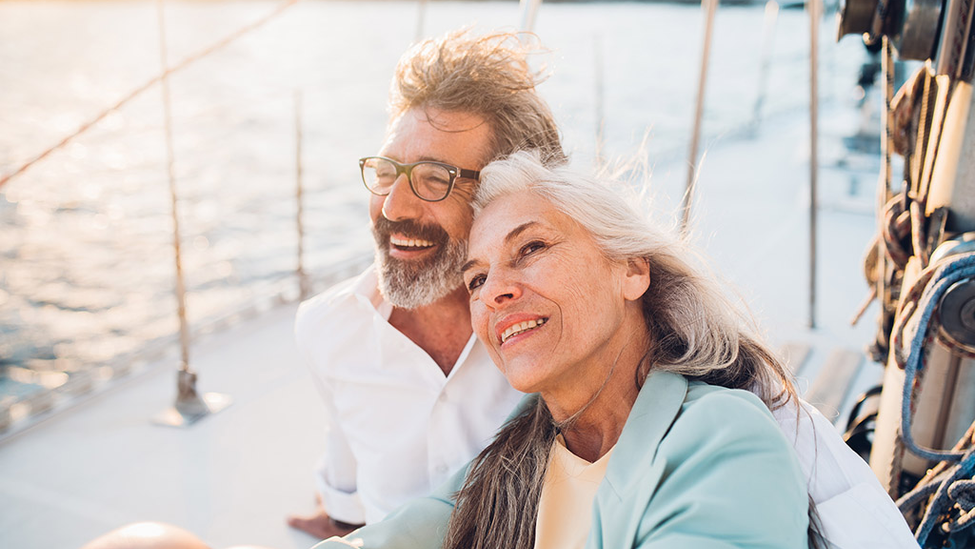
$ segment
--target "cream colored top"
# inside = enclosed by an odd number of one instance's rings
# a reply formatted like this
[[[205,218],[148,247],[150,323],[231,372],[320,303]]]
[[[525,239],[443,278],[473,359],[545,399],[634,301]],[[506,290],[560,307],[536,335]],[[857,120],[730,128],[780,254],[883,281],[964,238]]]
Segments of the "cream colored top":
[[[598,486],[604,478],[612,449],[595,462],[591,463],[573,454],[566,447],[560,434],[553,447],[541,494],[536,524],[535,549],[583,549],[592,525],[592,506]]]

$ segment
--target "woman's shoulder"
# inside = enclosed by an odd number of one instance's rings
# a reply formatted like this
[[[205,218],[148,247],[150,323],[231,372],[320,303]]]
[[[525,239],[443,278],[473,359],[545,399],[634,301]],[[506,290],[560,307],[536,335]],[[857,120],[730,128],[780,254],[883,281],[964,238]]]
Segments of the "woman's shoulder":
[[[650,465],[634,464],[635,477],[628,479],[633,485],[651,487],[646,501],[629,500],[633,508],[641,510],[640,537],[667,547],[732,547],[728,539],[737,539],[743,547],[801,547],[805,545],[807,498],[803,477],[793,452],[765,405],[752,393],[689,381],[680,408],[656,448],[652,449]]]
[[[791,464],[795,462],[794,452],[768,408],[757,396],[746,390],[730,389],[690,380],[684,401],[658,451],[665,456],[686,458],[694,454],[711,453],[715,458],[730,449],[736,452],[752,452],[787,461]]]
[[[766,425],[776,426],[776,422],[771,412],[762,400],[752,392],[741,389],[731,389],[706,383],[701,381],[689,381],[686,395],[681,410],[681,416],[688,416],[695,417],[699,414],[710,416],[717,414],[727,414],[728,419],[745,419],[759,422]]]

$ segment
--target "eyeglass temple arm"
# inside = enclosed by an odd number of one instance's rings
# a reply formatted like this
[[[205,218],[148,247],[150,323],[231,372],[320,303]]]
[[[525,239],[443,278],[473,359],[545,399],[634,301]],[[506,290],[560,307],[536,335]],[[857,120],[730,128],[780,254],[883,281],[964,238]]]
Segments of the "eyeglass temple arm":
[[[480,173],[479,171],[469,170],[458,168],[458,176],[460,177],[477,180],[479,177]]]

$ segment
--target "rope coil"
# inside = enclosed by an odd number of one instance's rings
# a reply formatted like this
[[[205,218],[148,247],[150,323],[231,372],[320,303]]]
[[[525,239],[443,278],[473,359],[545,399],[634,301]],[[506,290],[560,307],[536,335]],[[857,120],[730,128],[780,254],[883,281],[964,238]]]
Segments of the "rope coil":
[[[975,277],[975,252],[948,257],[926,268],[905,297],[894,331],[895,337],[903,335],[909,322],[916,318],[916,324],[910,334],[910,350],[904,363],[905,377],[902,398],[900,437],[906,449],[925,459],[956,464],[929,479],[925,479],[916,487],[897,501],[899,508],[905,514],[932,498],[915,533],[918,542],[923,546],[939,521],[943,533],[959,532],[975,524],[975,447],[971,443],[971,434],[966,434],[962,442],[949,452],[923,447],[913,439],[912,422],[915,409],[915,398],[920,388],[920,380],[923,373],[925,350],[930,347],[934,334],[929,333],[933,324],[938,324],[937,309],[942,296],[955,283]],[[957,518],[952,518],[952,511],[957,512]]]

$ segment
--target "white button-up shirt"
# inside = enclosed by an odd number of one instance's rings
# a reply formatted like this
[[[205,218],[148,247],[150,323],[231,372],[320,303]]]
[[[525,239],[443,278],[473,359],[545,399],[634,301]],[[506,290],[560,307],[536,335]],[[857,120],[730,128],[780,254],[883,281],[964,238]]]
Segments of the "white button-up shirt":
[[[447,377],[432,358],[423,350],[387,322],[393,307],[379,294],[375,270],[373,266],[359,277],[340,284],[300,305],[295,327],[298,346],[318,381],[330,416],[326,452],[320,463],[316,479],[325,510],[336,520],[352,523],[374,523],[406,501],[428,494],[486,446],[523,394],[513,390],[473,335]]]

